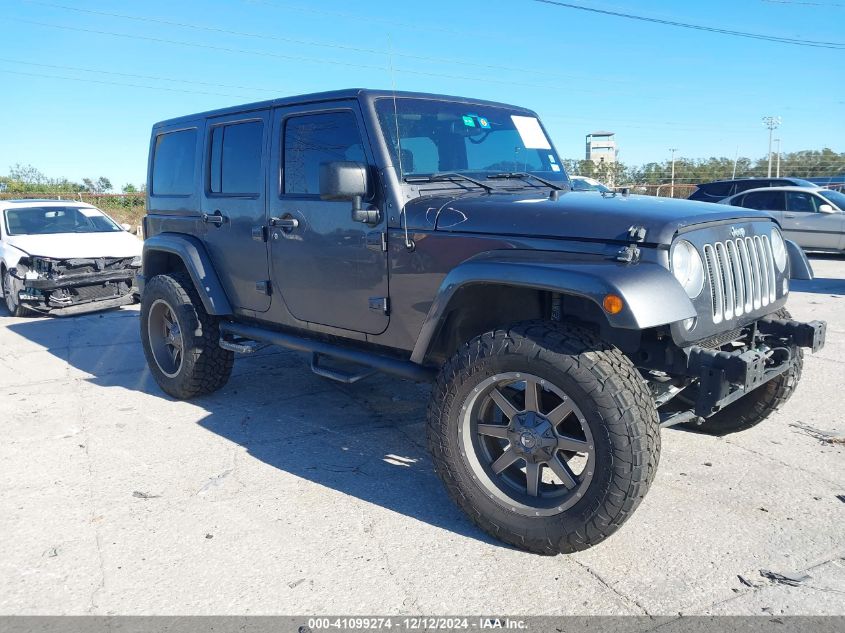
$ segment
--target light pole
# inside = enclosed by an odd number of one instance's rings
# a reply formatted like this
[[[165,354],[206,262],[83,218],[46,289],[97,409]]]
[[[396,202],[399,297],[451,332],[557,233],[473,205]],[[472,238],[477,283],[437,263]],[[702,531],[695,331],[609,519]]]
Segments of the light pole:
[[[779,178],[780,176],[780,171],[781,149],[781,138],[776,138],[773,142],[777,143],[776,158],[776,177]]]
[[[670,148],[671,156],[671,174],[670,197],[674,199],[675,170],[675,153],[677,150],[677,148]]]
[[[768,159],[768,177],[771,177],[772,165],[772,151],[773,131],[778,128],[782,121],[781,117],[777,116],[766,116],[762,118],[764,126],[768,128],[769,132]]]

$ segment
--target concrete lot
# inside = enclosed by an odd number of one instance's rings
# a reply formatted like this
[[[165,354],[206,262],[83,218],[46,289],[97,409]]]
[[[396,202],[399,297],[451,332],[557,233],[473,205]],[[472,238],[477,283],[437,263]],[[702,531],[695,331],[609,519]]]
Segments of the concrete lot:
[[[314,377],[300,355],[272,349],[237,362],[234,377],[222,392],[188,403],[165,398],[149,376],[139,343],[137,309],[66,319],[0,319],[0,614],[459,614],[463,613],[538,614],[845,614],[845,445],[824,438],[845,436],[845,258],[814,258],[815,282],[795,282],[789,307],[797,318],[829,320],[828,347],[806,361],[804,379],[792,401],[772,419],[752,431],[722,439],[672,429],[664,431],[662,463],[649,495],[625,528],[599,547],[575,556],[546,558],[516,551],[491,540],[471,525],[446,497],[424,448],[424,411],[427,388],[380,375],[348,388]],[[763,579],[760,569],[810,574],[797,588]]]

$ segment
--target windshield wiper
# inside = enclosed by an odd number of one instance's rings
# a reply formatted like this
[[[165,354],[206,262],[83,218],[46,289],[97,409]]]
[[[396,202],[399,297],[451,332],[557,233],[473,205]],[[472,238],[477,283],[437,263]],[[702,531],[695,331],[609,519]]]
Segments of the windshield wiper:
[[[549,187],[555,190],[563,190],[564,187],[551,181],[531,173],[523,172],[504,172],[487,176],[488,179],[521,179],[525,180],[532,178]]]
[[[482,188],[489,192],[493,191],[495,188],[481,181],[461,173],[453,172],[439,172],[430,175],[412,176],[406,176],[404,179],[405,182],[436,182],[449,181],[464,180]]]

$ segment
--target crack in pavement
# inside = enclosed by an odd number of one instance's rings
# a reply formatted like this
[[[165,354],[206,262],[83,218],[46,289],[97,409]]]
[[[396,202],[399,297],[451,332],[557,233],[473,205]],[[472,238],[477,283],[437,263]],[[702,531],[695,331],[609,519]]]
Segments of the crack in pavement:
[[[643,604],[636,600],[627,596],[627,595],[617,589],[609,583],[597,572],[588,565],[573,558],[572,561],[586,571],[602,585],[614,594],[623,600],[626,605],[630,607],[632,605],[641,611],[645,615],[651,617],[652,615]]]

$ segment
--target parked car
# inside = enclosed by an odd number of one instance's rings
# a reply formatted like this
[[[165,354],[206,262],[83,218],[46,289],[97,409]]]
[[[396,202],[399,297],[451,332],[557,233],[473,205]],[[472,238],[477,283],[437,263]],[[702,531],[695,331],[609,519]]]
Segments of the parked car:
[[[612,193],[613,190],[600,182],[590,177],[569,175],[571,186],[574,191],[594,191],[604,193]]]
[[[765,187],[782,186],[818,187],[818,185],[799,178],[785,177],[781,178],[746,178],[716,181],[696,185],[697,189],[689,196],[689,200],[708,202],[719,202],[738,193],[752,189]]]
[[[78,202],[50,200],[0,200],[0,273],[3,279],[2,290],[7,308],[13,316],[23,316],[30,312],[62,316],[115,307],[135,302],[134,281],[141,263],[142,242],[102,211],[93,206]]]
[[[824,343],[825,323],[792,321],[785,307],[790,276],[811,278],[809,263],[798,245],[785,241],[772,217],[764,212],[667,199],[570,191],[561,161],[534,111],[480,100],[425,94],[350,90],[274,100],[162,121],[151,130],[142,275],[141,338],[148,366],[162,390],[179,399],[218,391],[230,378],[235,352],[249,353],[266,342],[310,353],[312,372],[348,384],[382,371],[433,384],[426,432],[434,464],[450,496],[483,530],[514,546],[545,554],[583,550],[610,536],[636,509],[653,480],[660,452],[660,427],[683,423],[719,435],[758,425],[791,396],[801,376],[802,348],[819,349]],[[267,393],[286,387],[266,384]]]
[[[780,222],[785,236],[806,249],[837,252],[845,251],[845,193],[818,187],[772,187],[751,190],[724,200],[725,204],[752,209],[768,211]]]

